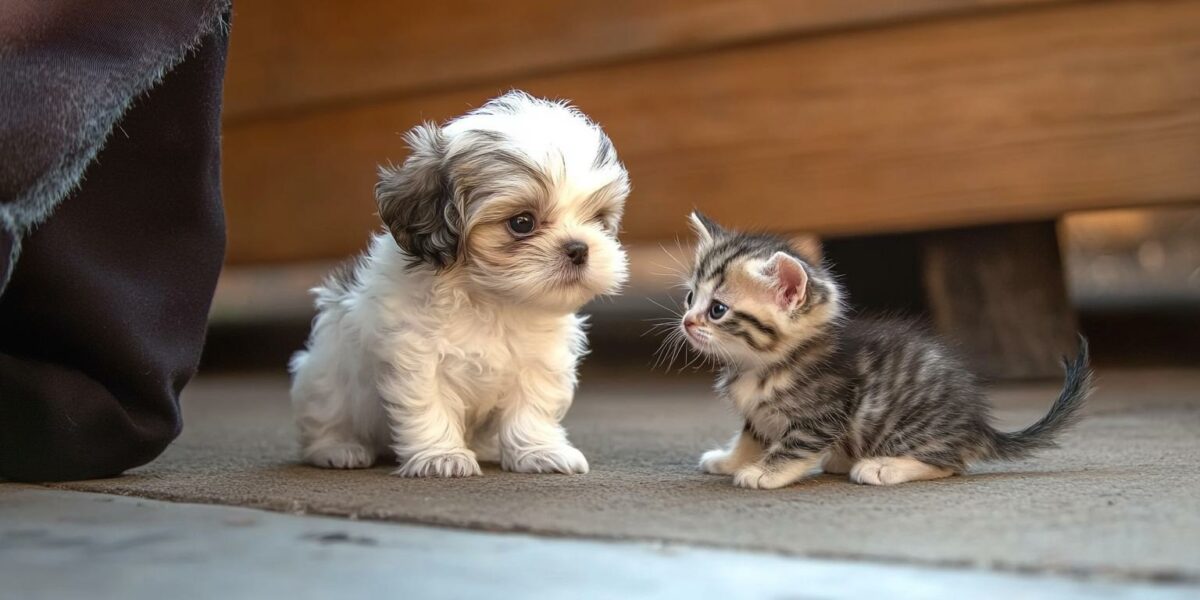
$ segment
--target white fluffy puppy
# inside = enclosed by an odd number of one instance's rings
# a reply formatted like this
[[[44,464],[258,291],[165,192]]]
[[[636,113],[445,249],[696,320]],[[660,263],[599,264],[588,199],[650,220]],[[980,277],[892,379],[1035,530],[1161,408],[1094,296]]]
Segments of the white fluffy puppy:
[[[504,469],[519,472],[587,473],[589,463],[570,443],[560,422],[573,400],[577,362],[585,351],[584,319],[574,312],[597,295],[615,293],[627,278],[626,257],[616,236],[629,186],[627,173],[602,129],[573,107],[513,91],[440,127],[426,122],[405,135],[412,152],[402,166],[382,168],[376,190],[379,213],[390,233],[376,235],[364,256],[314,289],[318,313],[306,348],[291,359],[292,399],[306,462],[328,468],[367,468],[390,447],[404,476],[462,477],[481,473],[478,461],[499,462]]]

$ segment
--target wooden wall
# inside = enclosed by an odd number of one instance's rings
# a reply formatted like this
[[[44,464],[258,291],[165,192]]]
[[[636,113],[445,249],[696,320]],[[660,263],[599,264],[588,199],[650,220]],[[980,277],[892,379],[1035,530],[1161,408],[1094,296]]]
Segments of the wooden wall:
[[[377,223],[371,191],[376,164],[405,158],[399,134],[422,120],[448,119],[511,87],[572,100],[606,127],[630,171],[635,187],[624,226],[630,238],[659,238],[683,231],[685,213],[695,205],[731,224],[830,234],[906,231],[1054,217],[1068,210],[1190,201],[1200,197],[1200,0],[1119,1],[1011,0],[925,0],[854,2],[840,0],[492,1],[397,2],[366,0],[299,4],[285,0],[249,0],[236,4],[226,92],[224,182],[230,232],[230,262],[247,263],[338,257],[358,250]]]

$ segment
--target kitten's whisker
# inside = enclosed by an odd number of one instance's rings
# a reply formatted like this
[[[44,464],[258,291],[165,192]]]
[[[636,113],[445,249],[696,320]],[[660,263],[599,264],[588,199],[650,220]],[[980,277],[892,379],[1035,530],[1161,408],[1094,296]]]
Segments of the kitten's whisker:
[[[655,271],[651,273],[655,275],[664,278],[671,277],[680,277],[685,274],[681,271],[675,270],[665,266],[656,264],[655,266],[658,267],[668,268],[670,270],[664,271]]]
[[[681,372],[689,368],[696,360],[702,358],[704,353],[696,352],[694,357],[687,361],[679,370]]]
[[[676,329],[668,334],[655,352],[656,359],[651,368],[656,368],[667,360],[668,356],[672,355],[676,345],[680,340],[680,333]]]
[[[682,316],[682,311],[675,309],[670,308],[658,302],[652,298],[648,297],[646,299],[660,308],[667,311],[676,316]]]
[[[670,370],[670,361],[676,352],[678,344],[680,340],[677,332],[673,331],[667,335],[657,354],[659,358],[655,365],[656,367],[666,363],[666,371]]]
[[[689,275],[694,268],[694,265],[683,265],[674,255],[667,251],[667,254],[678,264],[682,267],[684,272],[683,275]],[[680,238],[676,235],[674,238],[675,245],[681,255],[685,255],[689,253],[684,249]]]
[[[690,271],[689,267],[685,265],[682,261],[668,250],[661,242],[659,245],[664,254],[674,261],[682,271]],[[679,241],[677,236],[675,240],[678,248],[679,246]],[[681,255],[683,253],[681,246],[680,248]]]
[[[669,371],[671,358],[674,354],[678,341],[675,336],[669,335],[662,346],[660,355],[656,366],[665,366],[666,371]]]
[[[664,369],[667,373],[671,371],[679,356],[680,352],[684,350],[686,343],[682,340],[676,340],[673,344],[665,365]]]
[[[668,366],[668,371],[674,365],[677,358],[681,353],[685,358],[692,348],[681,333],[678,338],[679,342],[676,347],[675,352],[672,354],[671,361]]]
[[[669,330],[668,328],[673,327],[675,323],[660,323],[652,326],[638,337],[644,337],[651,334],[660,335],[666,334]]]
[[[653,324],[648,327],[647,331],[664,333],[674,327],[675,327],[675,323],[671,322],[661,323]]]
[[[719,348],[713,348],[713,351],[705,354],[705,364],[710,365],[715,364],[717,360],[723,356]]]
[[[672,325],[668,324],[660,324],[652,326],[646,330],[646,334],[652,333],[656,335],[664,335],[668,334],[671,330]]]
[[[726,350],[721,350],[722,358],[726,364],[733,362],[733,358],[731,353]],[[714,361],[713,369],[719,369],[722,365],[715,360]]]

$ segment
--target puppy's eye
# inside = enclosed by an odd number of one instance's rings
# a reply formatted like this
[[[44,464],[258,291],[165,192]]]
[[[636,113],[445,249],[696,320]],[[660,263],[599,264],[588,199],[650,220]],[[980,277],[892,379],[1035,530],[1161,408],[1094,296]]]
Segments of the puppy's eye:
[[[713,321],[718,320],[727,314],[728,308],[725,304],[714,300],[709,308],[708,315]]]
[[[507,222],[507,226],[512,233],[519,236],[523,236],[531,234],[535,230],[536,223],[532,214],[528,213],[522,213],[510,218]]]
[[[693,302],[694,298],[694,294],[692,290],[688,290],[685,300],[685,306],[690,308]]]
[[[597,222],[602,226],[607,229],[609,228],[609,219],[610,215],[606,212],[600,212],[592,219]]]

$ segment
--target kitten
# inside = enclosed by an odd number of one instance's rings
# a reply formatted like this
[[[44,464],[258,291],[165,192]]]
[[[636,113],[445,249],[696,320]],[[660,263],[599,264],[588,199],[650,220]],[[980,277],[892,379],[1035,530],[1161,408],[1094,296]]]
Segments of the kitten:
[[[727,448],[704,453],[699,466],[708,473],[732,475],[736,487],[777,489],[819,472],[846,473],[858,484],[885,485],[944,477],[964,472],[972,461],[1016,459],[1054,445],[1053,437],[1078,419],[1078,411],[1092,388],[1086,340],[1081,337],[1080,355],[1066,366],[1066,383],[1057,401],[1040,421],[1019,432],[1007,433],[992,429],[989,405],[975,378],[947,346],[910,321],[847,319],[841,289],[828,269],[806,260],[781,237],[727,231],[697,212],[690,219],[698,239],[696,259],[678,335],[722,366],[715,389],[735,406],[746,423]]]

